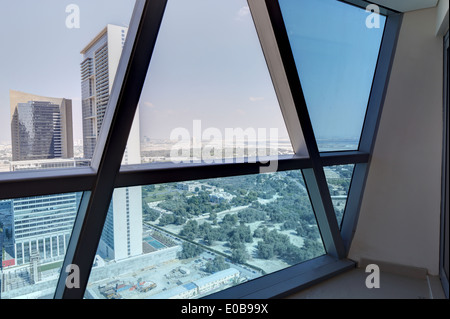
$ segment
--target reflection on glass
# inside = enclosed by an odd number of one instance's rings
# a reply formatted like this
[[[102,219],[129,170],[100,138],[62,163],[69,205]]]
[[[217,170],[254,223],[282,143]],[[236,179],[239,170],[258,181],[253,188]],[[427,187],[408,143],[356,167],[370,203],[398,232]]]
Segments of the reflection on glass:
[[[155,162],[172,162],[177,163],[194,160],[204,160],[285,154],[293,154],[292,148],[264,57],[246,0],[221,1],[183,0],[170,0],[167,5],[139,105],[140,111],[140,134],[142,163]]]
[[[366,21],[372,13],[360,8],[334,0],[280,0],[280,4],[309,112],[320,151],[357,150],[363,124],[384,28],[385,16],[379,16],[379,28],[370,28],[366,25]]]
[[[141,299],[198,298],[311,259],[325,253],[321,238],[300,170],[274,173],[145,186],[134,190],[129,188],[115,189],[125,198],[121,207],[112,202],[88,285],[85,297],[104,299],[124,298]],[[126,199],[133,192],[142,194],[142,206],[138,207]]]
[[[5,299],[21,298],[32,299],[53,298],[54,291],[58,280],[66,250],[72,231],[82,193],[69,193],[65,194],[50,195],[4,200],[0,200],[0,246],[2,250],[0,279],[1,283],[0,298]]]
[[[347,165],[341,165],[337,166],[325,167],[324,170],[329,189],[335,212],[337,220],[339,225],[341,224],[347,203],[347,199],[351,181],[353,176],[354,164],[349,164]]]
[[[110,1],[106,0],[77,0],[74,4],[62,3],[58,0],[50,0],[42,2],[19,0],[2,3],[0,14],[0,29],[5,31],[2,36],[2,42],[7,50],[0,50],[0,146],[0,172],[89,166],[100,128],[119,59],[126,35],[122,30],[127,30],[134,6],[135,1],[125,0]],[[101,36],[105,27],[110,31]],[[79,52],[92,54],[85,56]],[[105,47],[105,42],[112,43]],[[91,51],[82,49],[90,47]]]

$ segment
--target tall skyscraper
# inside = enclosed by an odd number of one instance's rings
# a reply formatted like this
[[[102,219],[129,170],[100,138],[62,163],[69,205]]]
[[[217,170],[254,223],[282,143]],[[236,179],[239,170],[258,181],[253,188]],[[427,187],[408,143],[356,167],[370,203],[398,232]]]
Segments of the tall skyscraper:
[[[73,157],[73,138],[72,115],[72,101],[64,98],[53,98],[40,96],[11,90],[10,95],[11,121],[12,151],[13,161],[33,160],[37,160],[59,158],[69,158]]]
[[[12,166],[14,170],[31,169],[38,169],[46,167],[59,167],[73,156],[72,101],[67,99],[46,97],[10,90],[10,96],[13,161]],[[80,194],[74,193],[51,195],[14,199],[10,201],[10,206],[13,226],[12,233],[15,260],[18,265],[30,263],[32,259],[46,262],[61,260],[64,256],[77,212]],[[52,160],[56,162],[52,166]]]
[[[112,88],[128,29],[124,27],[108,24],[81,52],[83,59],[81,66],[81,77],[84,157],[88,159],[92,158],[108,105],[110,93]],[[141,187],[129,187],[115,190],[110,208],[108,213],[98,251],[103,257],[117,260],[142,254],[142,194]],[[122,164],[140,164],[139,118],[136,116],[129,136],[128,143],[123,159]]]

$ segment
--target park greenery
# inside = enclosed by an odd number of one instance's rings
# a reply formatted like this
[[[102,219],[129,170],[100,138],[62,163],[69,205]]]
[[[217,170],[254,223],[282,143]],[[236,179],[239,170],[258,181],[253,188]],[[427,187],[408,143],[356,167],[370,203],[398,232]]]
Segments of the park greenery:
[[[195,191],[182,190],[177,187],[177,183],[173,183],[143,188],[144,208],[144,218],[162,227],[172,224],[180,226],[179,236],[189,241],[183,244],[180,258],[194,258],[205,250],[199,244],[209,248],[218,243],[228,248],[228,259],[236,263],[242,264],[253,258],[264,259],[280,259],[290,264],[294,264],[316,257],[325,253],[315,217],[303,179],[301,171],[288,171],[275,173],[212,179],[197,182],[203,187],[195,187]],[[351,178],[351,169],[344,166],[333,168],[340,176],[329,181],[330,194],[342,194],[342,190],[347,191]],[[230,195],[231,199],[220,201],[211,201],[211,187]],[[226,263],[220,259],[211,262],[205,267],[209,273],[222,269]],[[154,208],[149,208],[145,199],[151,200],[156,198],[161,199],[157,205],[160,210],[168,213],[162,213]],[[290,238],[292,235],[301,237],[302,244],[293,245]]]

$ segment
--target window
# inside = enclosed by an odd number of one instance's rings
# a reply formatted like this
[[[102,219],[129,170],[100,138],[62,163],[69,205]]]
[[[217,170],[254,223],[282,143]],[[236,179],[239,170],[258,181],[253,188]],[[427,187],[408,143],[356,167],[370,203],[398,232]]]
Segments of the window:
[[[105,60],[112,66],[118,64],[120,53],[112,50],[106,55],[100,55],[102,51],[91,42],[101,32],[106,34],[96,42],[106,42],[106,36],[115,45],[126,33],[118,31],[115,24],[126,26],[131,17],[134,1],[122,0],[111,2],[102,0],[93,2],[84,0],[78,1],[75,6],[62,4],[53,0],[44,4],[27,1],[17,1],[3,4],[0,16],[0,25],[2,30],[10,30],[4,34],[2,41],[10,49],[0,52],[0,105],[0,173],[13,172],[28,170],[45,170],[89,167],[98,138],[104,106],[108,101],[108,95],[102,94],[102,90],[110,91],[109,81],[100,82],[100,79],[114,79],[114,73],[105,71]],[[39,13],[39,23],[35,18]],[[102,71],[102,77],[97,76]]]
[[[212,2],[195,0],[187,2],[182,0],[170,0],[167,5],[139,104],[139,129],[133,129],[129,142],[129,153],[139,151],[131,139],[140,140],[141,163],[158,162],[186,163],[194,161],[221,162],[226,159],[272,155],[293,154],[293,150],[253,22],[247,2],[242,0]],[[129,160],[129,164],[136,164],[137,159],[133,162]]]
[[[379,27],[370,29],[366,26],[367,13],[364,9],[350,6],[340,1],[328,0],[309,1],[281,0],[280,4],[289,38],[317,141],[320,151],[357,150],[361,134],[384,28],[385,18],[381,15]]]
[[[198,298],[320,256],[326,253],[308,195],[301,171],[292,171],[152,185],[115,190],[111,206],[97,251],[96,258],[85,297],[102,299],[119,298],[165,299],[184,296]],[[129,192],[133,204],[127,209],[122,205],[124,192]],[[129,219],[132,236],[127,236],[127,227],[124,221]],[[113,225],[113,236],[107,236],[109,225]]]
[[[49,61],[40,65],[27,58],[26,49],[11,58],[13,62],[23,56],[20,72],[39,74],[37,67],[47,65],[49,70],[64,70],[73,82],[66,83],[63,76],[50,77],[55,85],[28,76],[19,83],[31,83],[24,91],[41,96],[63,96],[77,103],[79,135],[83,137],[83,157],[89,159],[88,165],[80,169],[61,167],[57,170],[42,171],[44,163],[37,167],[21,166],[21,171],[0,173],[0,209],[3,225],[14,218],[17,238],[12,239],[16,264],[3,267],[30,269],[30,273],[37,274],[35,258],[60,258],[57,265],[45,264],[56,278],[54,298],[95,298],[138,297],[162,294],[184,298],[202,297],[207,298],[276,297],[354,265],[345,257],[369,163],[370,152],[393,51],[400,22],[399,15],[386,11],[381,20],[384,28],[375,31],[364,27],[357,30],[377,41],[366,52],[370,62],[363,75],[365,85],[357,94],[363,97],[356,104],[360,118],[347,118],[365,147],[320,147],[321,132],[314,124],[318,118],[308,85],[311,74],[303,71],[297,55],[297,39],[292,38],[285,6],[293,3],[252,0],[221,1],[216,7],[205,1],[153,0],[149,1],[79,2],[80,15],[92,16],[88,26],[77,29],[73,19],[60,33],[78,39],[63,48],[70,51],[69,68],[57,68]],[[23,120],[15,122],[25,136],[33,131],[24,127],[35,114],[46,114],[44,134],[55,132],[53,141],[61,141],[64,112],[55,99],[31,99],[18,103]],[[237,146],[231,153],[219,152],[208,143],[216,136],[220,147],[226,146],[223,132],[228,128],[253,128],[256,135],[244,134],[243,153]],[[179,140],[193,144],[198,136],[193,128],[201,120],[202,156],[198,157],[195,148],[177,148],[182,158],[167,158],[168,144],[173,152],[172,132],[180,128],[187,130],[188,139],[177,130]],[[368,15],[363,9],[338,1],[314,1],[300,1],[295,6],[308,5],[313,12],[322,11],[330,2],[352,18]],[[20,244],[19,238],[28,222],[31,228],[43,224],[56,229],[51,234]],[[348,193],[341,228],[333,201],[334,191]],[[80,267],[80,289],[70,289],[65,285],[70,264]],[[9,4],[0,12],[2,24],[21,16],[15,4]],[[41,204],[32,221],[27,214],[12,214],[11,198],[20,202],[22,212]],[[0,82],[1,88],[18,86],[9,66],[5,66]],[[338,174],[352,185],[348,191],[345,184],[338,187],[332,173]],[[58,221],[49,221],[47,213],[59,206]],[[176,268],[160,267],[163,258],[170,258]],[[68,194],[75,194],[77,213],[64,206],[74,202]],[[262,141],[278,141],[275,154]],[[149,269],[139,268],[139,261],[150,259]],[[118,282],[110,281],[108,271],[116,275]],[[62,8],[54,2],[49,12]],[[337,82],[327,83],[326,77],[320,80],[331,87]],[[63,153],[64,147],[54,144],[57,151]],[[48,167],[68,166],[51,162]],[[167,140],[160,144],[153,142],[157,138]],[[71,223],[71,232],[61,231]],[[0,61],[9,60],[4,51]],[[194,25],[190,14],[198,16]],[[270,135],[271,129],[277,130],[278,135]],[[23,27],[10,28],[20,33]]]

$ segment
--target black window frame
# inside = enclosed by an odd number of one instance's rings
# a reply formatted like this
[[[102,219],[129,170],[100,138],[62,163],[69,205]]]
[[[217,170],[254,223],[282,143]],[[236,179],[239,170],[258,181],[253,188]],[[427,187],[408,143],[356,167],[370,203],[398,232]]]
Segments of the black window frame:
[[[448,201],[449,195],[449,125],[449,119],[448,119],[450,110],[449,105],[449,81],[450,77],[449,32],[448,30],[443,41],[443,55],[444,59],[443,68],[443,140],[442,163],[441,205],[440,236],[440,250],[439,275],[445,295],[449,298],[449,248],[449,205]]]

